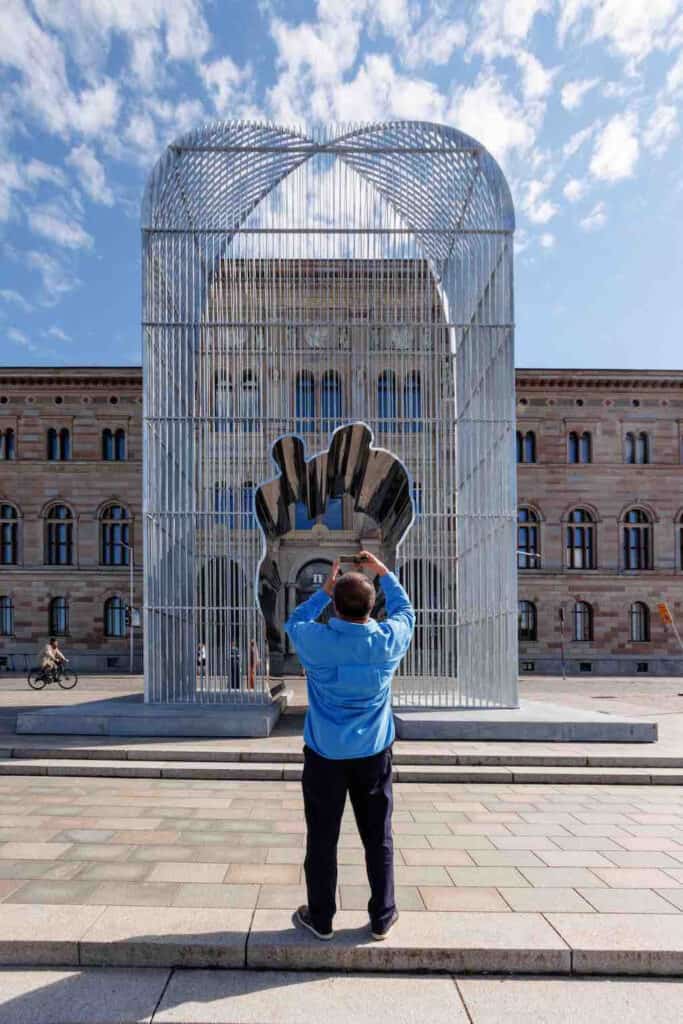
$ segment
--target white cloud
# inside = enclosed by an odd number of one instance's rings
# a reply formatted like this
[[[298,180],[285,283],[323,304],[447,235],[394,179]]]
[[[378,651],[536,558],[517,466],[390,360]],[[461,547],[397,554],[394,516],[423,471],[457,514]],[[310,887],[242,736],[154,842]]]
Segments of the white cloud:
[[[654,111],[649,120],[643,133],[643,143],[658,157],[663,155],[680,130],[678,122],[677,111],[673,105],[661,104]]]
[[[550,92],[557,70],[548,69],[543,66],[537,58],[530,53],[522,51],[516,57],[522,73],[522,89],[525,100],[535,100],[542,99]]]
[[[27,212],[27,217],[30,229],[36,234],[40,235],[57,244],[67,248],[92,248],[93,238],[70,216],[68,211],[59,205],[52,203],[30,208]]]
[[[67,158],[67,163],[75,168],[82,186],[86,193],[94,202],[109,206],[113,205],[114,201],[113,191],[107,185],[104,168],[91,149],[87,145],[83,144],[72,149]]]
[[[11,159],[0,163],[0,221],[5,221],[10,218],[14,210],[13,201],[13,192],[27,188],[25,181],[16,162]]]
[[[482,72],[472,86],[461,86],[456,89],[448,115],[449,122],[481,141],[502,164],[513,152],[526,153],[533,145],[538,124],[538,114],[523,107],[512,94],[504,89],[500,81],[492,72]]]
[[[455,50],[464,47],[467,37],[467,27],[464,21],[458,19],[454,20],[433,16],[425,21],[418,29],[408,32],[399,40],[400,52],[403,63],[412,69],[429,64],[442,65],[447,63]]]
[[[530,33],[535,17],[551,9],[551,0],[489,0],[478,6],[478,17],[472,45],[473,52],[481,54],[486,60],[513,55]]]
[[[683,51],[681,51],[677,59],[667,72],[666,83],[667,89],[672,92],[677,91],[683,84]]]
[[[551,182],[550,176],[544,180],[538,179],[532,179],[526,186],[526,192],[520,205],[531,222],[537,224],[544,224],[550,221],[558,212],[558,206],[544,196]]]
[[[561,91],[561,102],[563,107],[567,110],[572,111],[579,108],[586,94],[598,84],[598,79],[589,79],[575,80],[564,85]]]
[[[585,194],[587,190],[587,186],[586,182],[573,177],[565,185],[563,189],[564,196],[572,203],[580,200]]]
[[[590,164],[590,171],[595,178],[611,182],[617,181],[632,176],[639,156],[639,143],[637,135],[637,115],[633,112],[626,112],[614,116],[607,124],[596,141]]]
[[[116,83],[109,79],[95,87],[86,89],[70,104],[70,124],[77,130],[88,136],[98,136],[103,135],[113,130],[117,121],[120,108],[120,99]]]
[[[426,80],[404,76],[396,71],[388,55],[371,55],[365,61],[352,81],[336,85],[330,92],[330,112],[334,119],[353,121],[359,110],[363,110],[365,119],[371,121],[389,117],[442,121],[445,116],[445,104],[443,96],[434,85]]]
[[[216,112],[223,117],[236,117],[240,116],[239,112],[244,105],[245,91],[248,90],[251,75],[248,69],[240,68],[231,58],[226,56],[211,63],[201,66],[200,73],[204,85],[212,100]]]
[[[37,159],[32,159],[25,167],[22,172],[28,180],[32,183],[48,182],[56,186],[63,187],[66,185],[66,177],[60,167],[47,164]]]
[[[12,303],[18,305],[24,312],[28,313],[32,312],[34,307],[18,292],[12,289],[0,289],[0,299],[7,303]]]
[[[588,231],[597,230],[604,226],[607,218],[605,203],[600,200],[585,217],[579,221],[580,226],[583,230]]]
[[[56,304],[64,295],[80,286],[81,281],[74,275],[57,259],[41,250],[33,250],[28,252],[21,258],[28,268],[37,271],[41,276],[43,291],[43,305],[50,306]]]
[[[539,240],[541,247],[548,249],[553,248],[555,244],[555,236],[551,233],[547,232],[542,234],[541,235]]]
[[[667,49],[668,35],[674,19],[680,9],[679,0],[564,0],[558,23],[558,33],[561,43],[565,40],[568,32],[573,31],[580,37],[592,41],[606,40],[612,51],[627,59],[629,67],[640,62],[655,49]]]
[[[599,126],[599,122],[597,121],[592,124],[574,133],[563,147],[562,155],[565,160],[573,157],[595,132]]]
[[[6,334],[10,341],[28,350],[33,352],[37,351],[37,347],[24,332],[17,328],[12,327],[6,330]]]
[[[49,336],[61,342],[71,342],[73,339],[60,328],[57,326],[53,325],[45,332],[47,336]]]
[[[544,224],[551,220],[558,212],[558,208],[556,204],[546,199],[542,201],[534,207],[528,211],[528,217],[533,223],[540,224]]]

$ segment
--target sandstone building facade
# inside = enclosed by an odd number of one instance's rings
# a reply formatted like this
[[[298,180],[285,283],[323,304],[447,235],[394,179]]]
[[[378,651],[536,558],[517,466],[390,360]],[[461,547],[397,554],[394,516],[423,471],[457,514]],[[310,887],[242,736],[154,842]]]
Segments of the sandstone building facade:
[[[525,673],[670,674],[683,672],[683,654],[671,627],[661,621],[656,606],[664,601],[683,626],[683,372],[517,370],[518,537],[520,668]],[[130,560],[133,555],[134,607],[142,603],[142,381],[140,368],[0,369],[0,668],[27,669],[48,634],[56,633],[73,664],[80,670],[122,670],[128,667],[129,637],[126,610],[129,603]],[[288,603],[299,600],[319,584],[324,566],[305,550],[309,542],[332,549],[342,510],[334,508],[315,525],[302,516],[292,538],[302,579],[288,579]],[[426,629],[431,605],[439,599],[422,586]],[[231,497],[219,495],[221,516],[233,516]],[[141,634],[134,629],[136,670],[142,663]],[[322,380],[324,369],[313,356],[306,367]],[[308,391],[301,391],[300,416],[305,420]],[[379,382],[382,371],[380,350],[375,357]]]

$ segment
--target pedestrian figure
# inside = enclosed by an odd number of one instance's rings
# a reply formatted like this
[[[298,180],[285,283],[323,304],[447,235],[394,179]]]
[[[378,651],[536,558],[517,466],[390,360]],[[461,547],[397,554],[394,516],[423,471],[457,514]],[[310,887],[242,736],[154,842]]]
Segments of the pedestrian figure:
[[[235,640],[233,640],[230,647],[229,654],[230,690],[240,690],[241,686],[241,658],[239,648]]]
[[[385,939],[399,917],[395,902],[392,827],[392,745],[395,735],[391,703],[391,680],[412,639],[415,617],[409,598],[395,575],[371,553],[362,551],[359,566],[378,576],[386,601],[386,619],[380,623],[369,617],[376,598],[373,583],[360,571],[339,575],[339,561],[335,561],[323,588],[295,609],[285,626],[306,671],[309,704],[304,733],[303,793],[307,832],[305,867],[308,904],[297,909],[297,921],[320,939],[332,939],[332,922],[336,912],[337,844],[346,797],[348,792],[364,848],[371,895],[368,908],[373,939]],[[332,599],[335,616],[325,624],[315,621]]]

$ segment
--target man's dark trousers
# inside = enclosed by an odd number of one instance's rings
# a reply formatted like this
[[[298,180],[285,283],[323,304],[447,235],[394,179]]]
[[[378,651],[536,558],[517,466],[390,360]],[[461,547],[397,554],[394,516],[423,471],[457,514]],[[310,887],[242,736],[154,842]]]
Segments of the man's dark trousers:
[[[389,923],[395,910],[393,851],[391,817],[393,805],[392,784],[392,747],[369,757],[344,760],[329,759],[321,756],[306,746],[304,750],[303,791],[307,833],[305,869],[309,913],[316,928],[324,932],[331,930],[332,920],[336,911],[335,893],[337,882],[337,845],[346,796],[348,791],[365,853],[366,865],[371,894],[367,908],[373,929],[381,929]]]

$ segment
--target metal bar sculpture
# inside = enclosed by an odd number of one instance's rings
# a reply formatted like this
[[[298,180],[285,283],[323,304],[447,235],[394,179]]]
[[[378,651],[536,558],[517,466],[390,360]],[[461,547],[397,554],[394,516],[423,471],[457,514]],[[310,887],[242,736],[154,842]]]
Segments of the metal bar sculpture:
[[[387,543],[386,516],[381,523],[349,483],[319,502],[334,445],[376,437],[389,461],[408,471],[412,525],[395,556],[396,567],[417,608],[416,638],[395,682],[394,701],[400,705],[497,707],[517,704],[517,596],[516,592],[512,244],[514,217],[508,186],[497,164],[476,140],[444,126],[415,122],[299,129],[244,122],[220,122],[183,136],[165,150],[149,180],[143,204],[144,492],[146,701],[257,703],[270,700],[268,675],[295,671],[298,663],[281,636],[281,620],[318,582],[334,555]],[[284,468],[311,453],[308,494],[292,489],[278,528],[268,531],[263,482],[272,479],[271,449],[279,440],[278,467],[286,479],[298,479]]]

